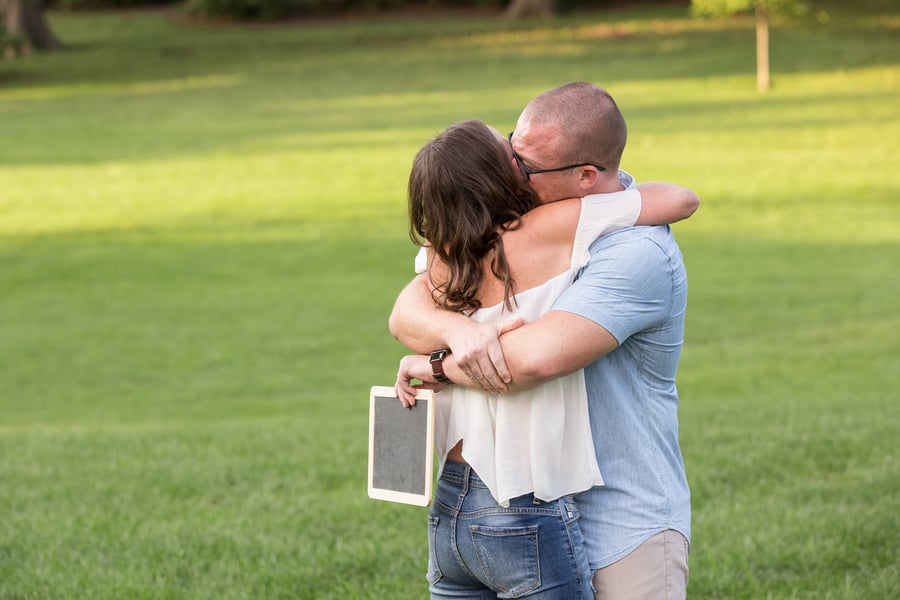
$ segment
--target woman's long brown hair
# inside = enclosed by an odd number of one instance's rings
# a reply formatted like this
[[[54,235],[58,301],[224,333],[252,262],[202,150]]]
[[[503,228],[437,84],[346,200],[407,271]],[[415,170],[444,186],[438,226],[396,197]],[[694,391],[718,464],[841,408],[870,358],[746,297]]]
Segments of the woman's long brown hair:
[[[435,301],[444,308],[469,314],[482,307],[477,295],[484,274],[484,258],[491,252],[491,273],[504,284],[504,304],[510,309],[514,285],[503,247],[502,232],[518,227],[520,217],[538,204],[537,197],[514,167],[503,145],[486,125],[478,120],[470,119],[453,125],[421,149],[414,160],[408,184],[410,238],[417,244],[430,244],[438,257],[447,265],[449,273],[446,281],[432,281]]]

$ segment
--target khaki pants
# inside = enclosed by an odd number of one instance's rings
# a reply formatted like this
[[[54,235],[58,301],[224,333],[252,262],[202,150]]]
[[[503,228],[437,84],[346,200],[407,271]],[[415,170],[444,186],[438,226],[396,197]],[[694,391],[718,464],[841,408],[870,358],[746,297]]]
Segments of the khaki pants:
[[[689,545],[687,541],[678,531],[666,530],[652,537],[624,558],[606,567],[594,572],[593,581],[595,592],[594,600],[685,600],[688,577],[688,559]]]

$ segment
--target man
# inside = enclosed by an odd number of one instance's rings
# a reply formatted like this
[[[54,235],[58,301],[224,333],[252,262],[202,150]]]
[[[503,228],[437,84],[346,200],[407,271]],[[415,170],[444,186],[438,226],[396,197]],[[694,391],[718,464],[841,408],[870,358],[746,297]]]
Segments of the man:
[[[595,449],[605,485],[580,493],[581,522],[597,599],[683,599],[686,593],[690,531],[690,498],[678,441],[676,373],[682,343],[686,300],[686,276],[680,252],[668,227],[634,227],[602,237],[591,246],[591,261],[545,316],[529,324],[480,325],[459,314],[436,309],[424,278],[416,278],[399,296],[390,320],[391,332],[415,352],[426,353],[449,346],[450,354],[437,353],[435,366],[455,383],[501,392],[512,386],[526,386],[584,368]],[[509,140],[517,163],[543,202],[622,190],[618,169],[626,138],[626,123],[611,96],[593,84],[572,83],[541,94],[525,107]]]

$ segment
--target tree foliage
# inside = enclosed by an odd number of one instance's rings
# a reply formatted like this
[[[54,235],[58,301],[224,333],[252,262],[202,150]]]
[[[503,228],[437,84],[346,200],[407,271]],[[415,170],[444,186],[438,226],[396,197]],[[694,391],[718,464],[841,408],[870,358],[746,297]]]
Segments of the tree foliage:
[[[727,16],[755,10],[760,4],[769,13],[802,14],[806,9],[806,3],[801,0],[691,0],[692,9],[694,16],[705,16],[716,17]]]

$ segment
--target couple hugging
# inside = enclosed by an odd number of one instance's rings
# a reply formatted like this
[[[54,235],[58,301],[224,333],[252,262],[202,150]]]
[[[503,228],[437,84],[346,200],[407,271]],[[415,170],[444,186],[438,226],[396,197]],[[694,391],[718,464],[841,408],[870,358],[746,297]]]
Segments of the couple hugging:
[[[683,339],[687,279],[681,253],[667,224],[689,217],[700,203],[693,191],[670,183],[636,183],[619,167],[626,140],[626,122],[610,94],[595,85],[578,81],[544,92],[526,106],[508,137],[474,119],[455,124],[424,146],[414,159],[408,187],[410,236],[423,247],[416,262],[418,276],[400,293],[390,318],[391,333],[417,354],[402,358],[395,388],[404,406],[415,402],[414,380],[437,392],[435,437],[441,471],[428,518],[428,578],[431,598],[628,599],[655,600],[686,597],[690,527],[690,496],[678,440],[676,374]]]

